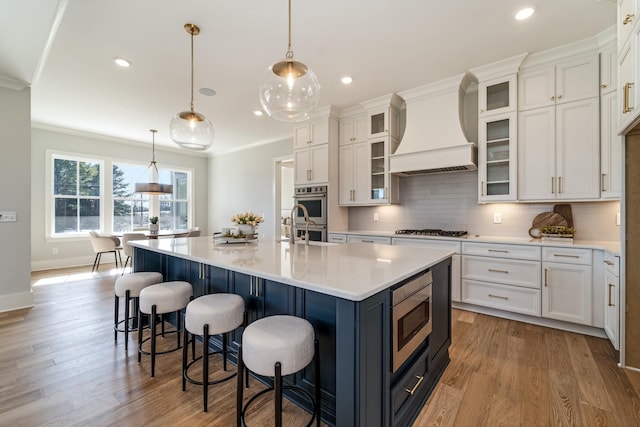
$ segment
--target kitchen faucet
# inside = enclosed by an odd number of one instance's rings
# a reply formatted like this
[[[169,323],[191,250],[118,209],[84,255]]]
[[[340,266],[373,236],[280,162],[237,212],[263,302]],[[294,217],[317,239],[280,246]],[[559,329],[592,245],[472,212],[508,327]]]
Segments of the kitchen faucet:
[[[305,245],[309,245],[308,237],[309,225],[312,221],[310,220],[307,208],[302,204],[295,204],[291,210],[290,217],[292,218],[291,227],[291,238],[290,240],[291,244],[295,244],[296,230],[296,223],[295,219],[294,214],[296,208],[301,208],[303,212],[304,217],[306,226],[305,229]]]

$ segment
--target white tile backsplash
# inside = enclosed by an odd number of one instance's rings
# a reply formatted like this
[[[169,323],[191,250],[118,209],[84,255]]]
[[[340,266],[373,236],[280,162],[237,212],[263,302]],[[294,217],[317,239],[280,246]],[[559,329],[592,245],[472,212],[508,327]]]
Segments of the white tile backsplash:
[[[461,172],[404,177],[400,178],[400,204],[391,206],[365,207],[349,207],[349,230],[390,231],[403,228],[437,228],[453,230],[466,230],[471,235],[503,236],[508,237],[527,237],[533,218],[539,213],[552,211],[555,203],[499,203],[477,204],[477,171]],[[589,240],[620,241],[620,227],[615,224],[616,214],[620,209],[620,203],[615,201],[571,203],[576,235],[576,239]],[[502,224],[493,224],[493,215],[496,211],[502,214]],[[378,221],[373,220],[373,212],[378,212]]]

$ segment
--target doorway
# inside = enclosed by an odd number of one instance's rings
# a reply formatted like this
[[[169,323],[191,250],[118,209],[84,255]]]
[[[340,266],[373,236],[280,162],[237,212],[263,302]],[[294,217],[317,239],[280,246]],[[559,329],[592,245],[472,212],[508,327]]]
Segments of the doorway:
[[[291,230],[291,221],[290,214],[293,206],[294,186],[294,161],[291,157],[275,158],[275,169],[274,173],[275,179],[274,204],[275,208],[274,223],[275,227],[274,236],[283,240],[289,239]]]

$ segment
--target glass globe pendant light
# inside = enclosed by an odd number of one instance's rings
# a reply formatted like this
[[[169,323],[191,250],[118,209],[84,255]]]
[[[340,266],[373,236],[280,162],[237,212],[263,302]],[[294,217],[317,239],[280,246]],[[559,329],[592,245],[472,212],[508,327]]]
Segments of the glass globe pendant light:
[[[147,168],[147,170],[151,168],[153,178],[152,182],[140,183],[135,183],[135,193],[154,195],[167,194],[173,194],[173,185],[169,184],[163,184],[156,182],[159,173],[155,159],[155,134],[157,130],[151,128],[152,138],[152,160]]]
[[[184,25],[185,30],[191,35],[191,93],[190,110],[181,112],[175,115],[170,123],[170,136],[172,140],[182,148],[198,151],[204,151],[212,145],[215,137],[215,133],[212,122],[203,115],[195,111],[193,98],[194,90],[194,60],[193,37],[200,33],[199,27],[194,24],[188,23]]]
[[[289,0],[288,31],[288,48],[285,59],[268,68],[264,80],[259,89],[261,105],[266,113],[275,120],[283,122],[300,122],[308,119],[310,114],[318,106],[320,91],[320,85],[314,72],[303,63],[294,60],[291,45],[291,0]]]

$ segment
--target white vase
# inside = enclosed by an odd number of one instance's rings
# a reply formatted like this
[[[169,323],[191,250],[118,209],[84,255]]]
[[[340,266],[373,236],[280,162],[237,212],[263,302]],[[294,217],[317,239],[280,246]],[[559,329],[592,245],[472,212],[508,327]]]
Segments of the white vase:
[[[150,222],[149,227],[149,229],[151,233],[157,233],[159,230],[159,224],[151,224]]]
[[[254,226],[250,224],[239,224],[238,227],[238,232],[241,233],[246,236],[253,235],[255,231]]]

